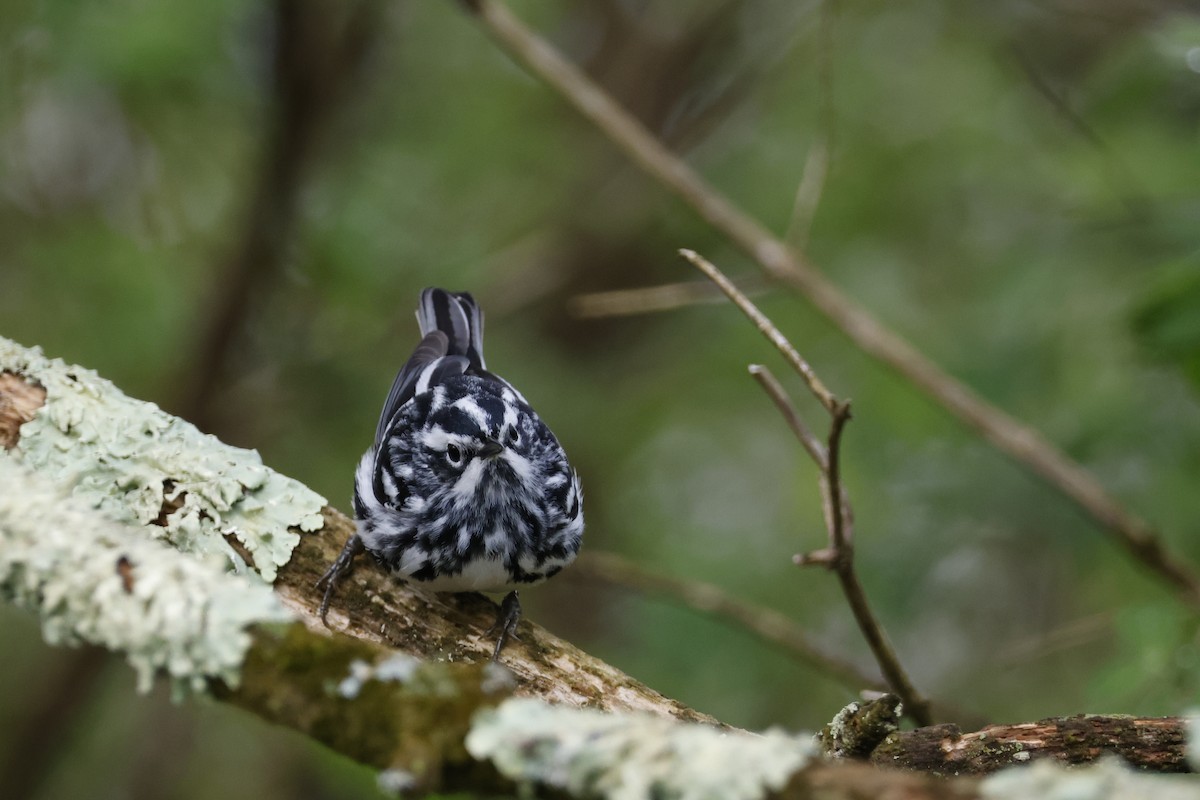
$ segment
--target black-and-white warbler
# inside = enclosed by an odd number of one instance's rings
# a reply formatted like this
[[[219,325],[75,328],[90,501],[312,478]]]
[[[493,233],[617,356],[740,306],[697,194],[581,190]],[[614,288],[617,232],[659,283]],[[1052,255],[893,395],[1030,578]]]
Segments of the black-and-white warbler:
[[[493,658],[497,657],[521,617],[517,588],[550,578],[575,559],[584,527],[580,483],[555,436],[512,385],[486,369],[482,352],[483,314],[470,294],[425,289],[416,313],[423,339],[397,375],[384,404],[373,443],[360,460],[354,480],[354,508],[358,529],[317,584],[327,587],[319,613],[325,618],[337,581],[364,549],[396,577],[436,592],[507,592],[492,630],[499,630]]]

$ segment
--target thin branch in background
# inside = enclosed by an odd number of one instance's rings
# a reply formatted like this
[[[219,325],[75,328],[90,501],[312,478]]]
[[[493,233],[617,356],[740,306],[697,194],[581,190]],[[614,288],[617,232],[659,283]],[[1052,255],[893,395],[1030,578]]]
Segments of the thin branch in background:
[[[241,349],[248,320],[263,305],[263,296],[282,273],[300,205],[300,191],[312,165],[315,148],[335,114],[349,96],[362,89],[361,68],[378,32],[379,4],[362,1],[343,7],[328,0],[276,0],[274,7],[273,76],[270,120],[259,167],[247,203],[241,237],[220,269],[197,339],[176,383],[179,393],[172,404],[176,412],[210,433],[214,425],[214,400],[228,377],[231,358]]]
[[[572,574],[587,580],[597,580],[644,594],[665,597],[691,609],[731,624],[786,652],[832,680],[853,691],[864,689],[881,690],[887,688],[879,678],[870,676],[855,665],[825,652],[810,641],[805,631],[782,613],[738,599],[717,586],[704,582],[674,578],[648,571],[630,560],[613,553],[586,550],[571,568]]]
[[[1193,609],[1200,609],[1200,579],[1192,567],[1169,554],[1151,526],[1112,496],[1096,478],[1031,427],[1010,416],[950,375],[842,292],[799,253],[787,245],[703,180],[691,167],[677,157],[574,65],[517,19],[503,4],[492,0],[463,0],[463,5],[473,13],[505,52],[562,96],[651,177],[670,190],[698,214],[760,264],[767,274],[795,289],[853,341],[864,352],[890,367],[1002,452],[1066,496],[1110,534],[1133,558],[1174,588],[1179,599]]]
[[[796,192],[791,217],[784,238],[791,245],[798,248],[806,246],[811,228],[818,208],[828,172],[831,152],[828,139],[823,135],[818,133],[810,146]]]
[[[1137,218],[1143,215],[1143,210],[1148,203],[1145,198],[1140,196],[1135,175],[1126,163],[1115,154],[1097,131],[1080,113],[1076,111],[1059,90],[1054,87],[1025,48],[1013,43],[1009,49],[1022,73],[1031,87],[1069,127],[1075,133],[1092,147],[1099,156],[1103,174],[1115,196],[1124,204],[1131,217]]]
[[[905,671],[880,622],[871,609],[854,567],[854,551],[850,527],[852,518],[840,475],[840,445],[845,426],[851,417],[850,404],[833,396],[808,364],[772,322],[714,265],[693,251],[684,249],[679,253],[712,280],[786,358],[826,409],[831,419],[828,441],[823,452],[809,443],[804,444],[823,475],[821,485],[829,539],[828,548],[795,557],[798,565],[821,564],[835,573],[857,623],[890,687],[903,701],[906,713],[920,726],[932,724],[930,702],[920,694]],[[796,431],[791,416],[799,421],[798,413],[778,382],[758,379],[781,409],[787,409],[783,416]],[[809,428],[800,421],[799,428],[807,433]]]
[[[52,667],[39,675],[35,685],[24,688],[25,703],[5,725],[13,733],[6,751],[0,759],[0,785],[4,786],[4,797],[38,797],[60,766],[66,751],[63,743],[71,741],[90,706],[96,702],[99,686],[111,659],[107,650],[94,646],[84,646],[56,660]]]
[[[689,281],[656,286],[589,293],[575,296],[569,301],[568,310],[574,316],[582,319],[611,317],[663,312],[696,305],[725,302],[723,296],[709,281]],[[757,295],[767,290],[766,283],[757,275],[739,281],[746,295]]]
[[[802,419],[783,387],[767,367],[763,365],[753,364],[747,369],[753,378],[757,380],[774,403],[797,438],[823,474],[827,469],[827,456],[824,443],[822,443]]]
[[[824,0],[820,5],[818,20],[817,75],[818,79],[818,128],[808,152],[800,181],[798,185],[788,228],[783,238],[794,248],[801,249],[806,246],[826,182],[835,143],[835,128],[836,118],[833,100],[833,22],[835,11],[835,0]]]
[[[682,248],[678,253],[702,272],[721,289],[755,325],[758,330],[772,343],[805,381],[816,398],[831,414],[835,413],[838,402],[799,353],[774,325],[737,287],[732,281],[709,262],[693,251]]]

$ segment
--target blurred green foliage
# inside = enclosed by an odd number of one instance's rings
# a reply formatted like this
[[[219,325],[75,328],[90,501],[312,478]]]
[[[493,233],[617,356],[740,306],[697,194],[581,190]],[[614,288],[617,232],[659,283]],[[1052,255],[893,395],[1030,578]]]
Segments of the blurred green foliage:
[[[831,143],[828,173],[807,243],[813,262],[884,321],[991,401],[1038,427],[1159,528],[1172,551],[1200,565],[1200,404],[1200,21],[1175,3],[913,4],[883,7],[784,2],[594,0],[572,5],[529,0],[513,6],[615,93],[737,203],[782,234],[813,142]],[[389,381],[416,338],[411,313],[418,289],[434,283],[474,291],[488,310],[488,357],[547,417],[581,470],[588,499],[588,546],[621,552],[654,571],[704,580],[789,614],[829,648],[869,666],[869,656],[829,575],[792,568],[789,557],[824,540],[814,470],[744,370],[749,361],[784,367],[752,328],[726,304],[607,321],[572,318],[568,299],[584,292],[695,279],[673,251],[691,246],[737,276],[755,267],[625,161],[556,97],[512,65],[452,2],[377,5],[361,63],[308,153],[280,263],[255,288],[206,414],[206,426],[347,507],[353,463],[367,443]],[[0,334],[96,369],[130,393],[178,410],[202,335],[224,293],[225,266],[243,238],[270,143],[281,8],[229,1],[162,4],[15,0],[0,13]],[[838,395],[855,400],[844,452],[862,579],[904,661],[928,695],[989,719],[1012,721],[1074,712],[1175,713],[1196,702],[1197,621],[1060,496],[989,448],[906,384],[859,353],[802,301],[778,289],[756,298]],[[58,730],[36,797],[320,797],[373,792],[371,775],[231,710],[132,697],[132,673],[109,661]],[[684,608],[574,579],[570,572],[527,595],[527,615],[668,694],[738,726],[816,728],[852,696],[785,655]],[[11,748],[72,655],[43,648],[32,619],[4,609],[0,751]],[[810,424],[824,424],[818,408],[787,380]],[[316,18],[348,12],[313,1],[296,5]]]
[[[1132,323],[1139,343],[1144,350],[1161,358],[1164,362],[1176,365],[1185,373],[1195,387],[1200,388],[1200,255],[1193,255],[1180,263],[1161,268],[1161,278],[1145,292],[1142,303],[1135,309]]]

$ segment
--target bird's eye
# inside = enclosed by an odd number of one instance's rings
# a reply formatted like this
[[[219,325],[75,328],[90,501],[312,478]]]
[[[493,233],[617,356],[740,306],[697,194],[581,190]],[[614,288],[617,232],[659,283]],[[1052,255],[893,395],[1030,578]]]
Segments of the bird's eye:
[[[516,428],[513,427],[508,429],[506,437],[506,441],[509,446],[514,447],[519,446],[521,439],[520,434]]]
[[[462,463],[463,453],[461,448],[454,444],[448,444],[446,450],[446,457],[448,462],[453,466],[458,466]]]

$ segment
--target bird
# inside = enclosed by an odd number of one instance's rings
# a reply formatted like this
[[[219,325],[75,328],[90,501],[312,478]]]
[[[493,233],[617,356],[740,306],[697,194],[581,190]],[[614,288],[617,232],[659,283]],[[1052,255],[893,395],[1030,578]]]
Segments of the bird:
[[[364,550],[397,580],[431,591],[505,593],[490,633],[498,632],[491,660],[496,661],[508,640],[515,637],[521,611],[518,589],[551,578],[576,558],[584,531],[583,496],[579,478],[554,434],[514,386],[486,368],[483,353],[484,314],[470,293],[428,288],[421,292],[416,315],[422,338],[393,381],[379,417],[373,441],[359,461],[354,474],[353,505],[357,529],[316,585],[325,589],[319,613],[324,623],[338,582]]]

